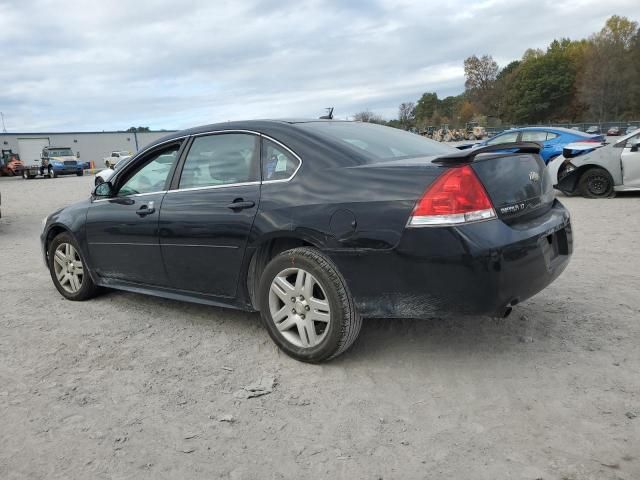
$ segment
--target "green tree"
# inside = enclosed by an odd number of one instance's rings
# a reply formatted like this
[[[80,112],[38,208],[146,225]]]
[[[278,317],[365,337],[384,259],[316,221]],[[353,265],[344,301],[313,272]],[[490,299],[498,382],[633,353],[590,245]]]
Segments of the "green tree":
[[[433,117],[438,104],[438,98],[436,92],[426,92],[421,97],[416,104],[415,109],[415,117],[417,125],[421,128],[423,128],[433,121]]]
[[[588,106],[589,112],[593,118],[601,121],[611,118],[618,118],[635,114],[633,96],[638,79],[639,67],[634,61],[634,49],[638,32],[638,23],[621,16],[614,15],[608,19],[604,27],[601,31],[590,38],[590,46],[581,82],[580,91],[581,100]]]

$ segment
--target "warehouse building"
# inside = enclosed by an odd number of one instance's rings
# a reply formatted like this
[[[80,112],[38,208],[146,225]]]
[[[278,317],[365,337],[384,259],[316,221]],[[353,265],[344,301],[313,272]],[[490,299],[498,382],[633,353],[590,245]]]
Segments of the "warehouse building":
[[[69,147],[84,162],[95,161],[95,166],[99,168],[104,166],[104,158],[110,156],[112,151],[127,151],[133,154],[148,144],[172,132],[173,131],[154,131],[150,132],[91,132],[45,133],[0,133],[0,145],[2,150],[20,154],[21,161],[28,163],[39,161],[42,148],[46,146]]]

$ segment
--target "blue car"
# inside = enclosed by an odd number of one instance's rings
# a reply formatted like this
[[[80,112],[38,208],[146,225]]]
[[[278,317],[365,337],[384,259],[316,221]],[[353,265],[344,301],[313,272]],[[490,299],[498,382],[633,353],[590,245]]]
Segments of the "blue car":
[[[602,143],[605,139],[603,135],[593,135],[570,129],[558,127],[526,127],[507,130],[474,146],[476,147],[513,142],[526,142],[531,141],[541,143],[543,147],[540,154],[546,165],[555,157],[562,154],[564,148],[567,144],[577,142],[593,142]]]

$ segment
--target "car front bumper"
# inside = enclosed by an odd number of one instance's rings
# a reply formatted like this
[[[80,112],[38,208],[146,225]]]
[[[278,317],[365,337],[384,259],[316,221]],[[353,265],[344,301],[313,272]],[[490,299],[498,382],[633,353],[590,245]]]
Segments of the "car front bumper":
[[[76,174],[83,171],[82,166],[72,166],[74,167],[55,168],[53,169],[54,173],[58,174],[59,175],[65,175]]]
[[[342,273],[363,317],[409,318],[426,318],[451,314],[503,316],[510,311],[510,307],[536,294],[554,281],[567,266],[573,249],[572,231],[568,212],[557,199],[550,211],[540,217],[511,226],[498,219],[455,227],[437,227],[407,228],[398,246],[394,250],[384,251],[328,252]]]

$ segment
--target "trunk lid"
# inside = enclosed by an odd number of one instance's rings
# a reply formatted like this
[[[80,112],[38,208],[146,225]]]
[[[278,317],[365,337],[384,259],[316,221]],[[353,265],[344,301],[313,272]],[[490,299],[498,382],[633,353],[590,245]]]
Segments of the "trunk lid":
[[[532,153],[511,153],[493,154],[486,155],[478,155],[470,165],[484,186],[494,206],[496,213],[503,221],[510,223],[540,215],[547,212],[551,207],[555,198],[551,180],[544,163],[538,154]]]

